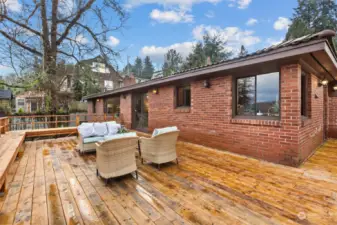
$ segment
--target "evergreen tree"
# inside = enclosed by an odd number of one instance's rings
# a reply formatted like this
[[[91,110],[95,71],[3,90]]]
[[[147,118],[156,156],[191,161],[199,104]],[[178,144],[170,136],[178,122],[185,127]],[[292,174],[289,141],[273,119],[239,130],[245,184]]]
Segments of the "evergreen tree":
[[[225,46],[226,44],[223,40],[223,38],[219,35],[211,35],[207,33],[203,37],[203,43],[204,45],[203,50],[206,57],[206,58],[210,57],[211,63],[213,63],[220,62],[220,61],[228,59],[231,55],[231,53],[225,50]]]
[[[172,49],[170,49],[165,56],[165,59],[164,64],[162,68],[164,76],[169,76],[173,74],[174,73],[178,72],[182,62],[182,57],[176,50]]]
[[[146,56],[144,60],[144,66],[142,74],[142,77],[145,78],[151,79],[152,76],[154,72],[154,67],[149,56]]]
[[[97,76],[94,76],[90,66],[86,65],[81,68],[80,69],[81,76],[80,78],[83,84],[82,85],[83,89],[82,90],[83,96],[85,96],[96,93],[100,92],[100,89],[98,81],[94,78]]]
[[[292,24],[289,28],[286,36],[286,40],[292,39],[300,37],[304,35],[315,33],[321,31],[325,29],[329,29],[336,30],[337,28],[337,3],[333,0],[298,0],[298,5],[295,9],[292,20]]]
[[[122,72],[125,74],[129,75],[129,72],[130,74],[133,70],[133,68],[132,64],[129,63],[124,67]]]
[[[80,79],[80,77],[77,73],[74,77],[73,87],[74,95],[75,100],[80,101],[82,99],[83,95],[83,87],[82,83]]]
[[[209,56],[211,63],[214,63],[222,61],[228,59],[232,54],[231,52],[227,51],[226,50],[226,44],[219,35],[214,35],[212,36],[208,34],[207,34],[203,36],[203,42],[199,42],[193,47],[193,51],[188,56],[183,64],[182,69],[185,70],[198,67],[205,66],[207,63],[207,59]]]
[[[132,71],[134,75],[135,76],[140,77],[142,76],[143,66],[142,59],[139,57],[138,56],[135,60],[134,67],[133,65]]]
[[[241,57],[243,57],[247,55],[248,53],[248,52],[244,46],[245,45],[241,45],[241,47],[240,52],[238,56]]]

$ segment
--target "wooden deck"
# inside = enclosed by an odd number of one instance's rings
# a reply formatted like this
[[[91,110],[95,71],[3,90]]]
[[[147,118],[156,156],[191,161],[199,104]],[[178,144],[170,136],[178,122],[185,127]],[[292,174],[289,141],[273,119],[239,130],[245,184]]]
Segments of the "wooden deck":
[[[24,154],[11,165],[8,179],[10,183],[6,196],[0,199],[0,224],[96,224],[245,224],[337,224],[337,186],[336,182],[337,168],[337,141],[330,141],[300,169],[285,167],[182,142],[178,142],[179,167],[174,163],[167,164],[159,171],[152,165],[139,165],[139,180],[130,175],[114,180],[107,186],[95,175],[95,154],[87,154],[80,156],[74,149],[77,143],[75,138],[62,138],[50,140],[27,142]],[[318,175],[323,172],[330,175],[323,178]]]

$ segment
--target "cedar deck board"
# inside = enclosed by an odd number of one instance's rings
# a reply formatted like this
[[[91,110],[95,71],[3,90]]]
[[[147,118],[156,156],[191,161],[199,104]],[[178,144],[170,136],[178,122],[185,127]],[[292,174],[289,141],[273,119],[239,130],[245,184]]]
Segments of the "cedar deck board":
[[[77,223],[114,224],[258,224],[337,224],[337,140],[330,140],[323,146],[304,164],[299,168],[292,168],[261,161],[183,142],[178,142],[179,167],[174,163],[163,165],[160,171],[154,166],[150,164],[141,165],[137,159],[139,174],[138,181],[131,175],[112,180],[108,186],[104,186],[104,181],[95,176],[95,154],[86,154],[81,156],[74,150],[77,143],[76,138],[70,137],[32,142],[27,142],[27,148],[21,158],[12,165],[11,184],[6,195],[0,200],[3,204],[0,213],[0,224],[12,224],[23,221],[30,224],[49,220],[49,224]],[[33,208],[31,213],[24,208]],[[50,186],[55,186],[51,191]]]

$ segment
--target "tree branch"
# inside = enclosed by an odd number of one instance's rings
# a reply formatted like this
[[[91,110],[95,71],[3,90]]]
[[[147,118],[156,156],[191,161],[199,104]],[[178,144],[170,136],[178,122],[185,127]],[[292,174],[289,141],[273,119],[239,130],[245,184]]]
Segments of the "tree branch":
[[[13,37],[12,37],[5,32],[1,30],[0,29],[0,33],[6,38],[10,41],[11,41],[17,45],[30,52],[37,55],[42,56],[42,53],[33,48],[30,47],[19,41]]]
[[[80,8],[75,17],[74,17],[66,28],[64,32],[59,38],[57,41],[57,45],[60,45],[62,42],[68,35],[73,26],[75,25],[85,11],[87,11],[95,1],[96,0],[89,0],[85,6],[81,8]]]
[[[19,22],[11,18],[6,15],[4,15],[0,14],[0,17],[2,17],[7,20],[27,30],[28,30],[36,35],[41,36],[43,35],[39,32],[35,30],[30,27],[29,27],[25,24]]]
[[[29,88],[32,86],[26,86],[16,85],[8,84],[2,81],[0,81],[0,85],[2,85],[12,88]]]

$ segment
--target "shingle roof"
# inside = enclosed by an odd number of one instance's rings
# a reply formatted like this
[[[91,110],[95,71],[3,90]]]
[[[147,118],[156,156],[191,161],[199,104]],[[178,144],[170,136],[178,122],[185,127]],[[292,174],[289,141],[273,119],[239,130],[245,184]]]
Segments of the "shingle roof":
[[[12,97],[12,92],[9,90],[0,90],[0,99],[11,99]]]
[[[215,63],[199,67],[192,68],[187,70],[180,71],[167,77],[160,77],[144,82],[136,84],[121,88],[115,89],[111,91],[89,95],[84,97],[84,99],[88,99],[95,98],[111,94],[122,93],[120,92],[130,91],[131,89],[144,88],[145,85],[149,86],[152,85],[159,85],[157,84],[167,82],[170,78],[177,77],[181,77],[187,74],[198,73],[200,70],[206,73],[213,68],[224,65],[247,60],[254,58],[256,56],[260,56],[271,54],[275,52],[280,52],[277,50],[281,50],[298,46],[302,44],[310,43],[316,40],[327,40],[333,49],[334,43],[333,45],[332,37],[336,36],[336,32],[332,30],[323,30],[323,31],[313,34],[306,35],[299,38],[284,41],[276,45],[271,46],[257,51],[253,53],[240,57],[233,58],[229,60],[225,60]],[[335,50],[333,50],[334,57],[335,57],[337,61],[337,56]]]

